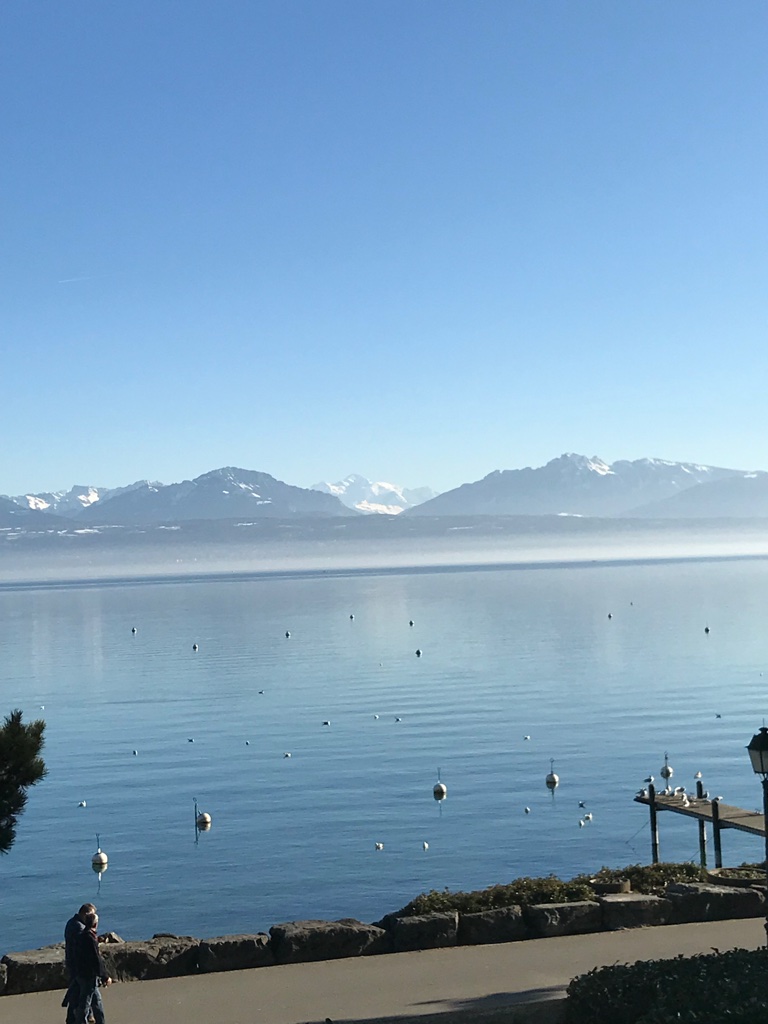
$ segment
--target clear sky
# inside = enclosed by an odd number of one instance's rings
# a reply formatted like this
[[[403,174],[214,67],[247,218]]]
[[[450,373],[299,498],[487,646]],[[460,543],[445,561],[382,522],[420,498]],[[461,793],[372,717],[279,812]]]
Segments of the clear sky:
[[[227,464],[261,470],[303,486],[352,473],[443,490],[498,469],[540,464],[567,450],[612,459],[654,456],[768,470],[768,255],[768,6],[764,0],[39,0],[5,0],[0,7],[0,356],[0,493],[65,488],[76,482],[116,486],[141,478],[175,482]]]

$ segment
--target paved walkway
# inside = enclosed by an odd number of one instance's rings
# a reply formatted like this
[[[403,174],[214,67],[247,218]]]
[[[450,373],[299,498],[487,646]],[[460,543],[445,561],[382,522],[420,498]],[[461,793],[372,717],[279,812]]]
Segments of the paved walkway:
[[[765,943],[764,923],[760,918],[640,929],[492,945],[463,947],[266,968],[139,983],[114,984],[104,996],[107,1024],[302,1024],[308,1022],[368,1021],[383,1018],[409,1018],[448,1013],[469,1020],[488,1013],[508,1021],[518,1018],[511,1008],[538,1003],[536,1011],[526,1009],[521,1019],[557,1020],[558,1004],[541,1005],[542,1001],[560,999],[570,979],[599,965],[704,953],[732,948],[755,948]],[[60,991],[0,997],[0,1022],[11,1024],[47,1024],[64,1020]]]

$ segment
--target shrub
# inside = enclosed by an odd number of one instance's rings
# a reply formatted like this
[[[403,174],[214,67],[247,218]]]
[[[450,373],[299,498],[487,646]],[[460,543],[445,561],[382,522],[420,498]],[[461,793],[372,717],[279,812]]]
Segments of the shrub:
[[[483,890],[468,892],[454,892],[447,889],[441,891],[433,890],[418,896],[397,912],[395,916],[411,916],[437,912],[458,911],[464,913],[473,913],[510,906],[560,903],[594,899],[595,892],[592,884],[629,880],[633,891],[647,894],[662,895],[668,882],[706,881],[706,872],[692,863],[664,863],[650,866],[632,865],[622,869],[601,868],[594,876],[580,875],[569,881],[564,881],[553,875],[537,878],[523,877],[506,884],[496,885]]]
[[[703,882],[707,880],[706,870],[691,862],[679,863],[670,862],[651,865],[634,864],[621,869],[602,868],[592,876],[580,875],[573,881],[606,883],[626,880],[630,882],[632,891],[643,894],[654,895],[663,895],[669,882]]]
[[[768,950],[761,948],[756,950],[735,950],[727,952],[598,968],[573,980],[567,990],[565,1024],[702,1024],[745,1023],[768,1018],[768,997],[765,990],[765,980],[768,967]]]

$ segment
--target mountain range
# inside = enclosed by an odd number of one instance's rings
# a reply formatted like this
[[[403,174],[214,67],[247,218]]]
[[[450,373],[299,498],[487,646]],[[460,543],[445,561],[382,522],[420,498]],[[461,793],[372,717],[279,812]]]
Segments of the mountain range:
[[[599,458],[567,453],[538,468],[496,471],[480,480],[443,493],[406,513],[410,515],[566,515],[645,518],[748,517],[768,515],[768,473],[746,473],[740,470],[647,458],[631,461],[623,460],[608,464]]]
[[[356,473],[336,483],[321,483],[310,489],[293,486],[262,472],[229,467],[213,470],[194,479],[166,485],[146,480],[112,489],[78,485],[67,491],[0,497],[0,528],[39,528],[52,530],[75,522],[85,529],[96,526],[127,526],[213,520],[308,519],[357,516],[375,512],[406,517],[547,516],[658,519],[723,518],[768,518],[768,474],[650,458],[610,463],[568,452],[538,468],[496,471],[481,479],[437,495],[427,487],[410,490],[386,483],[373,483]]]

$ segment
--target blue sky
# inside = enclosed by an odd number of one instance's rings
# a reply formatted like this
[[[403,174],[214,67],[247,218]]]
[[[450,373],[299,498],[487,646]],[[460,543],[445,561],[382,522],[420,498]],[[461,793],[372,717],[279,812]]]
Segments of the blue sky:
[[[357,471],[374,478],[446,489],[499,468],[538,465],[568,449],[609,459],[656,456],[768,470],[766,443],[768,6],[751,0],[311,0],[10,0],[0,7],[0,98],[4,142],[0,171],[1,493],[68,487],[76,482],[115,486],[145,477],[171,483],[226,464],[259,469],[301,486]]]

